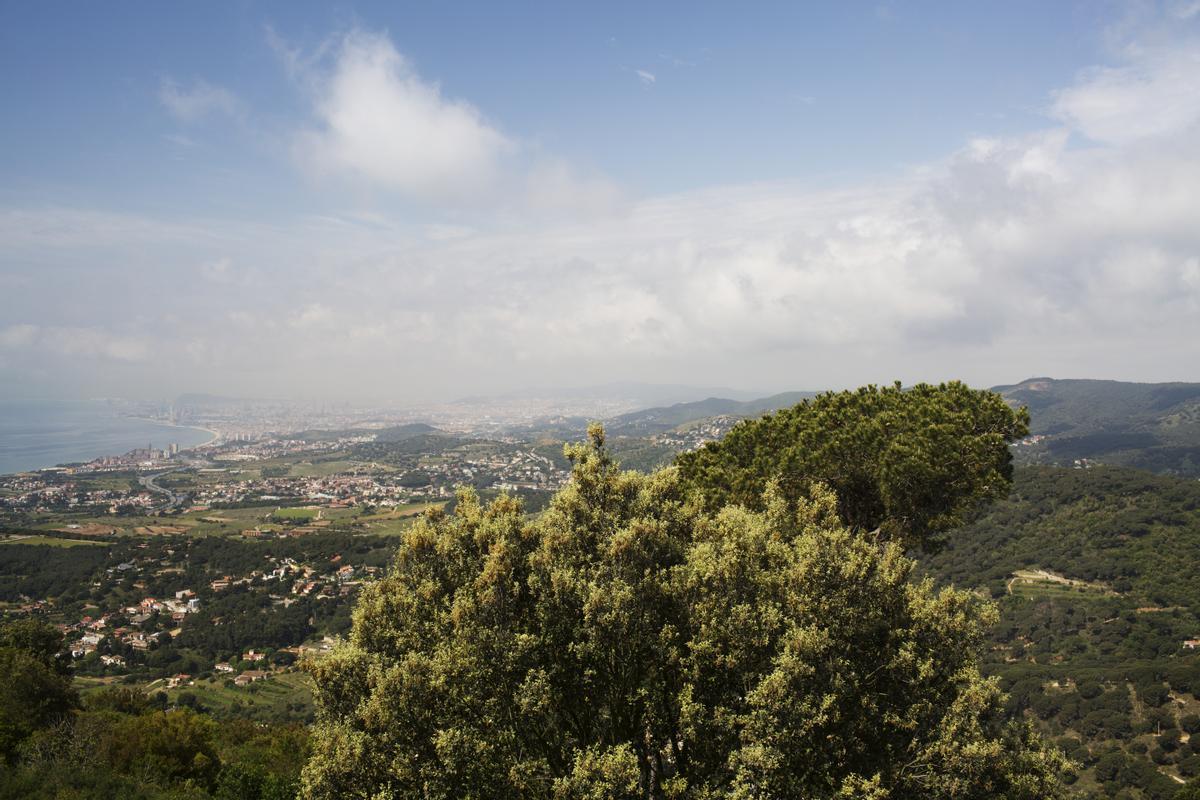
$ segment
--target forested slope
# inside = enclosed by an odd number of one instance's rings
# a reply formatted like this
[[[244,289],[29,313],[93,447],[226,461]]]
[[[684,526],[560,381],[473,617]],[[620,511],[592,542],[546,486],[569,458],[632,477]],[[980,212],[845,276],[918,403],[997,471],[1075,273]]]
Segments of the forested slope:
[[[1082,767],[1078,789],[1093,797],[1172,797],[1182,780],[1200,775],[1200,747],[1192,745],[1191,733],[1200,731],[1200,657],[1183,642],[1200,637],[1200,483],[1121,468],[1067,469],[1043,467],[1018,469],[1010,498],[994,504],[981,519],[949,538],[945,549],[922,559],[924,569],[941,582],[983,590],[999,599],[1002,621],[996,626],[986,669],[1000,676],[1010,695],[1010,711],[1034,717]]]
[[[1077,458],[1128,466],[1164,473],[1200,477],[1200,383],[1138,383],[1098,380],[1064,380],[1036,377],[1015,385],[993,387],[1012,404],[1029,407],[1032,417],[1032,433],[1046,438],[1035,444],[1016,449],[1018,462],[1071,465]]]

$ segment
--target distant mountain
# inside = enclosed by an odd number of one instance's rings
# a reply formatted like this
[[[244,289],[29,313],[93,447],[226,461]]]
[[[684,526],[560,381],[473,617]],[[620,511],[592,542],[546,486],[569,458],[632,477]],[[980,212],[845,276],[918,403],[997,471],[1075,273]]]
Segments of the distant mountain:
[[[615,436],[641,436],[665,432],[690,422],[720,415],[749,417],[792,406],[807,398],[815,397],[818,392],[786,392],[768,397],[742,401],[731,399],[712,397],[703,400],[641,410],[617,416],[605,421],[606,431]]]
[[[1200,476],[1200,383],[1135,383],[1100,380],[1063,380],[1048,378],[1033,378],[1015,385],[993,387],[1015,406],[1028,406],[1032,417],[1031,432],[1047,437],[1042,443],[1016,449],[1019,462],[1069,464],[1078,458],[1129,466],[1170,474]]]
[[[179,407],[194,407],[199,408],[224,407],[241,405],[249,401],[244,399],[201,393],[189,393],[180,395],[175,399],[174,404]]]
[[[659,384],[625,381],[579,387],[535,387],[495,396],[473,396],[461,398],[455,403],[472,405],[486,403],[490,400],[532,398],[570,400],[592,400],[603,401],[624,400],[633,405],[658,406],[696,401],[702,398],[725,397],[741,400],[749,400],[759,396],[757,392],[720,387],[695,386],[680,384]]]
[[[341,438],[373,436],[376,442],[400,442],[426,435],[448,435],[439,429],[424,423],[410,423],[381,429],[361,428],[311,429],[290,434],[290,438],[307,441],[334,441]]]
[[[378,442],[398,442],[429,434],[440,434],[444,432],[433,426],[423,423],[410,423],[378,430],[374,439]]]

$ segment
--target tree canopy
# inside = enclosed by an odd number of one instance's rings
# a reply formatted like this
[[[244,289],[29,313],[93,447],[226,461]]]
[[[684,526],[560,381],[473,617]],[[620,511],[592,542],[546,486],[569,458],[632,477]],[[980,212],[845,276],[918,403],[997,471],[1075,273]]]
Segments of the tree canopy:
[[[536,521],[524,517],[518,502],[505,496],[484,507],[470,490],[461,492],[454,514],[430,513],[407,532],[388,576],[363,591],[349,640],[306,666],[314,678],[317,719],[301,794],[307,798],[686,798],[698,800],[766,798],[1054,798],[1061,758],[1024,728],[1002,722],[1002,693],[977,668],[976,654],[994,610],[974,595],[911,580],[913,565],[898,544],[861,536],[842,522],[838,498],[827,488],[814,485],[790,500],[779,484],[766,482],[755,502],[713,510],[703,507],[675,467],[650,475],[620,471],[605,448],[602,429],[592,429],[590,444],[571,447],[573,479]]]
[[[77,705],[78,699],[73,688],[67,663],[61,659],[62,635],[53,627],[33,619],[21,619],[0,625],[0,762],[12,760],[16,754],[16,748],[36,730],[67,714]]]
[[[1008,444],[1028,434],[1029,415],[1025,409],[1014,410],[997,394],[953,382],[934,386],[922,383],[905,390],[899,384],[824,394],[782,411],[737,424],[724,438],[676,458],[684,483],[698,491],[710,512],[732,503],[761,510],[767,485],[774,481],[790,502],[808,495],[813,485],[824,484],[836,493],[841,520],[854,530],[875,531],[906,546],[921,546],[964,521],[964,516],[983,502],[1006,495],[1013,475]]]

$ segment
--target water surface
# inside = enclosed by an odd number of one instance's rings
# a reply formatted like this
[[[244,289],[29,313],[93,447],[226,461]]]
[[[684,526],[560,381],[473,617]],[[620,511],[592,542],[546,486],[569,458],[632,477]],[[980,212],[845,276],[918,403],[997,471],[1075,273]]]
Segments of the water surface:
[[[104,401],[75,402],[67,401],[0,401],[0,474],[36,469],[66,463],[87,461],[102,456],[119,455],[140,447],[164,448],[173,442],[184,448],[206,443],[212,438],[211,434],[201,429],[174,426],[121,416],[116,408]]]

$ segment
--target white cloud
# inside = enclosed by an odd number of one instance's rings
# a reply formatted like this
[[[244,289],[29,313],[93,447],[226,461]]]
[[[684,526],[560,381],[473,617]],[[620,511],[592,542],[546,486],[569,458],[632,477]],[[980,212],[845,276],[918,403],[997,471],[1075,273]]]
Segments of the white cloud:
[[[48,361],[91,353],[111,361],[154,360],[155,374],[175,369],[185,382],[243,381],[224,390],[271,395],[308,390],[317,374],[323,390],[405,396],[483,390],[497,382],[590,383],[625,377],[722,382],[756,386],[820,387],[890,379],[962,377],[978,382],[999,382],[1035,374],[1191,380],[1200,352],[1200,137],[1187,122],[1156,123],[1150,136],[1101,120],[1074,101],[1115,84],[1111,74],[1094,70],[1057,95],[1063,124],[1020,136],[975,139],[937,163],[853,188],[824,192],[786,182],[723,187],[634,201],[622,200],[609,183],[548,157],[519,175],[526,207],[505,226],[459,214],[408,229],[385,214],[339,210],[276,227],[210,220],[181,224],[72,210],[0,211],[0,262],[37,265],[46,253],[70,255],[82,264],[72,279],[6,284],[16,308],[43,307],[61,315],[41,329],[0,311],[0,343],[6,354],[31,351]],[[1175,97],[1193,78],[1177,69],[1187,44],[1143,47],[1137,80],[1161,97]],[[1139,89],[1108,93],[1104,120],[1135,120],[1145,101]],[[252,290],[230,292],[225,279],[249,270],[258,274]],[[586,217],[530,213],[530,209],[581,207]],[[179,293],[179,275],[194,277],[204,275]]]
[[[401,312],[427,312],[433,339],[454,363],[519,364],[530,370],[578,362],[655,375],[667,364],[677,379],[696,369],[749,370],[760,384],[773,374],[766,365],[835,357],[837,362],[790,384],[825,385],[922,369],[994,380],[1037,371],[1108,374],[1119,364],[1126,377],[1166,376],[1200,354],[1200,255],[1200,146],[1187,126],[1163,125],[1151,145],[1129,136],[1108,137],[1102,146],[1071,147],[1069,135],[1095,123],[1079,116],[1070,125],[1016,137],[974,140],[939,164],[851,191],[815,192],[784,183],[731,187],[644,200],[609,218],[434,243],[360,262],[340,280],[373,287],[387,304],[343,298],[332,305],[359,308],[357,323],[373,331]],[[1175,70],[1175,59],[1147,55],[1145,81],[1170,96],[1191,78]],[[1143,98],[1116,93],[1109,108],[1113,118],[1134,116]],[[1058,97],[1080,97],[1096,84],[1091,72]],[[380,338],[370,348],[389,351]],[[1156,343],[1175,342],[1169,353]]]
[[[638,78],[643,84],[648,86],[656,83],[656,75],[650,72],[642,69],[638,69],[634,71]]]
[[[438,85],[423,80],[385,36],[355,30],[340,41],[331,73],[315,78],[315,113],[319,125],[298,137],[295,153],[302,163],[319,172],[343,172],[417,196],[457,196],[481,189],[495,179],[500,159],[513,145],[470,104],[445,97]]]
[[[1125,49],[1127,63],[1114,67],[1098,67],[1084,73],[1076,84],[1057,93],[1054,99],[1053,112],[1060,119],[1095,141],[1112,144],[1127,144],[1143,139],[1176,134],[1195,126],[1200,116],[1200,40],[1190,40],[1166,46],[1131,45]]]
[[[587,218],[612,214],[624,208],[627,199],[617,185],[601,175],[582,175],[563,159],[546,158],[538,162],[531,167],[526,177],[525,190],[525,200],[529,210],[541,215],[567,216],[580,215]]]
[[[240,102],[236,96],[227,89],[209,84],[202,80],[196,80],[190,88],[182,87],[172,79],[162,78],[159,90],[159,100],[171,115],[181,122],[193,123],[214,114],[237,116],[243,111]]]
[[[299,328],[325,328],[331,325],[336,319],[336,314],[328,307],[319,303],[310,303],[302,308],[291,320],[291,326]]]
[[[307,55],[289,46],[270,30],[267,37],[293,78],[308,89],[317,123],[296,134],[293,150],[296,160],[309,174],[347,178],[391,191],[428,207],[485,209],[512,223],[514,217],[559,218],[575,215],[610,214],[625,201],[618,186],[603,175],[587,172],[529,142],[507,136],[470,103],[445,97],[439,85],[422,78],[386,35],[355,30]],[[456,223],[432,231],[469,227]]]

